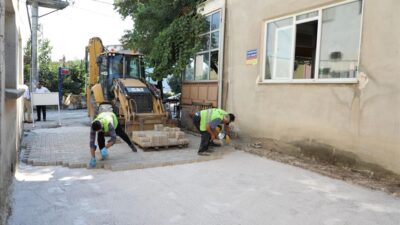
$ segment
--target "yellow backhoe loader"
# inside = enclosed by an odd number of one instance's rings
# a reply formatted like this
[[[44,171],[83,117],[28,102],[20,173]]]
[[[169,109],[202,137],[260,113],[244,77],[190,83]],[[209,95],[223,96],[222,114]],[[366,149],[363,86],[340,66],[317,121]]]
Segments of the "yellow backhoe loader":
[[[150,83],[146,82],[145,75],[145,68],[142,54],[129,50],[124,50],[108,49],[103,46],[101,39],[96,37],[90,39],[89,44],[86,48],[86,55],[85,59],[86,63],[87,78],[86,87],[86,98],[88,114],[92,120],[99,112],[106,111],[114,111],[117,115],[121,124],[124,125],[126,132],[145,130],[153,130],[155,124],[173,125],[168,119],[168,115],[163,106],[159,91]]]

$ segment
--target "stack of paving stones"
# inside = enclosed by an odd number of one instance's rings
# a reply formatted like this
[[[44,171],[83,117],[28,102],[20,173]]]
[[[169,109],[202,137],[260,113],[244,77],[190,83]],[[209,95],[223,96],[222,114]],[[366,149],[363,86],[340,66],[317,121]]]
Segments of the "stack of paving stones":
[[[170,146],[187,147],[190,141],[186,137],[185,133],[180,130],[180,128],[174,127],[173,128],[169,127],[165,127],[161,124],[157,124],[154,126],[154,130],[150,131],[136,131],[132,132],[132,139],[134,143],[140,146],[143,150],[152,149],[157,149],[161,147],[169,148]]]

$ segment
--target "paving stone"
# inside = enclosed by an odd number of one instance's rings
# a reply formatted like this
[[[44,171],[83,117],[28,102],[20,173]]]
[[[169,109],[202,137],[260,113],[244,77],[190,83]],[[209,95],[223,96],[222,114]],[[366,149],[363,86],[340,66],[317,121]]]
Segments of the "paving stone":
[[[142,142],[144,147],[152,147],[156,142],[160,146],[170,142],[174,145],[185,145],[189,144],[188,148],[179,148],[179,146],[170,147],[166,148],[162,147],[155,151],[144,151],[140,148],[138,153],[133,153],[125,142],[119,141],[109,149],[109,159],[102,161],[98,150],[96,151],[97,167],[109,170],[126,170],[165,166],[211,160],[219,158],[225,153],[230,150],[222,148],[218,149],[220,153],[215,153],[215,156],[207,157],[197,155],[200,138],[192,135],[188,135],[174,128],[170,128],[165,134],[164,131],[156,132],[151,138],[143,136],[146,133],[140,133],[131,136],[148,142]],[[89,146],[89,134],[90,130],[89,126],[81,126],[79,127],[61,127],[49,129],[45,128],[32,129],[28,135],[25,152],[23,152],[22,162],[35,166],[52,166],[57,165],[72,168],[87,168],[90,157]],[[170,132],[180,137],[188,137],[181,139],[174,139],[168,138],[168,132]]]

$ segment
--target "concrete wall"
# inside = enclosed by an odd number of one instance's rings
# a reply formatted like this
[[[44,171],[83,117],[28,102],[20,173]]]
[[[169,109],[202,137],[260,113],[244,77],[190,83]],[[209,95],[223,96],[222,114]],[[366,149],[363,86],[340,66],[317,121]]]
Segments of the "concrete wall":
[[[18,1],[0,0],[0,224],[4,224],[8,215],[9,197],[9,188],[11,184],[17,157],[17,153],[20,147],[20,141],[23,130],[22,128],[23,111],[22,98],[18,98],[15,94],[6,94],[9,93],[15,93],[18,88],[18,85],[23,83],[23,73],[22,46],[19,27]]]
[[[227,110],[231,111],[237,115],[236,127],[242,136],[275,138],[286,141],[313,141],[333,146],[338,149],[354,153],[363,161],[373,163],[400,174],[400,36],[399,15],[400,1],[396,0],[387,0],[383,1],[365,0],[362,29],[360,71],[366,73],[369,79],[367,86],[362,90],[358,90],[358,84],[271,84],[259,83],[259,78],[263,76],[262,70],[264,46],[263,42],[265,21],[276,18],[289,15],[343,1],[321,0],[255,0],[251,1],[231,0],[227,2],[227,11],[225,47],[224,90],[228,90],[224,95],[224,105]],[[257,49],[259,63],[255,65],[245,65],[246,57],[246,50]]]

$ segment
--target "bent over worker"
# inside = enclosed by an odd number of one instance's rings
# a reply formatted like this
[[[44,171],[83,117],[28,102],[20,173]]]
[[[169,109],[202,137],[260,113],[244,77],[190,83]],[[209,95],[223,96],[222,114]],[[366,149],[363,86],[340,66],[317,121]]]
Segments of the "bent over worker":
[[[96,167],[96,162],[95,153],[97,146],[94,144],[96,132],[97,132],[97,141],[103,161],[108,155],[108,149],[115,143],[116,139],[116,135],[122,138],[129,146],[133,152],[137,152],[136,148],[130,140],[127,134],[123,130],[121,126],[119,125],[118,120],[116,116],[113,112],[104,112],[99,114],[93,122],[92,121],[90,136],[90,151],[92,157],[89,164],[91,168]],[[109,141],[105,145],[105,135],[109,135],[111,137]]]
[[[210,144],[216,137],[216,129],[219,125],[223,124],[225,129],[226,135],[230,135],[229,124],[235,120],[234,114],[225,112],[224,110],[217,108],[213,108],[209,109],[203,110],[195,113],[192,119],[194,124],[201,134],[201,141],[200,146],[198,152],[199,155],[209,155],[208,148]]]

